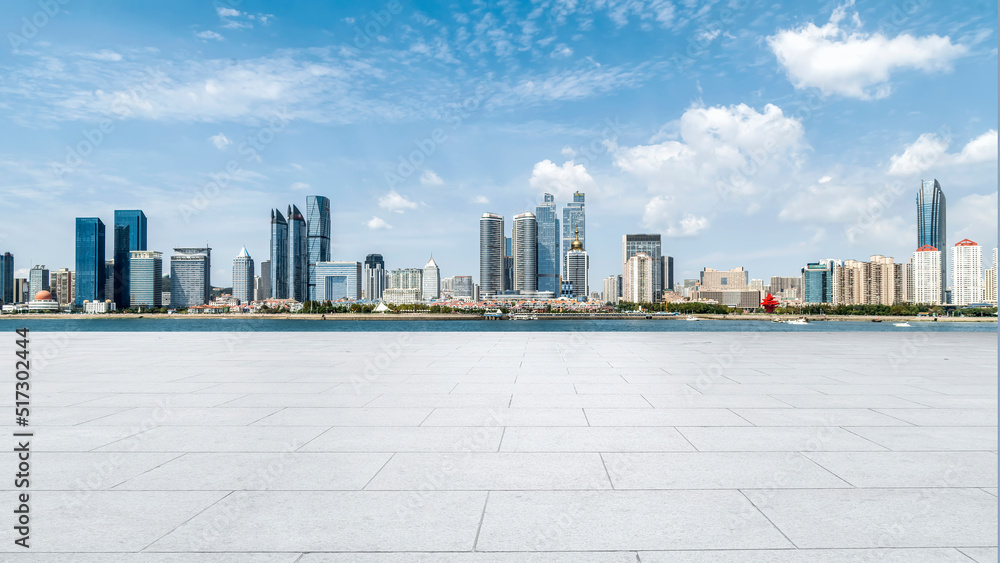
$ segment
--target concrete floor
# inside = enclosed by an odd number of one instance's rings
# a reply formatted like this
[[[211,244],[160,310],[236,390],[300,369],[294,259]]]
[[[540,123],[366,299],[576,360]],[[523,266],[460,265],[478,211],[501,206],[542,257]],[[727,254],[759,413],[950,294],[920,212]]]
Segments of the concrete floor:
[[[32,335],[31,551],[13,545],[14,454],[2,455],[0,485],[7,491],[0,561],[297,562],[682,562],[997,562],[997,338],[995,334],[900,333],[324,333],[40,333]],[[9,371],[2,405],[13,405],[13,377]],[[13,448],[13,426],[3,428]]]

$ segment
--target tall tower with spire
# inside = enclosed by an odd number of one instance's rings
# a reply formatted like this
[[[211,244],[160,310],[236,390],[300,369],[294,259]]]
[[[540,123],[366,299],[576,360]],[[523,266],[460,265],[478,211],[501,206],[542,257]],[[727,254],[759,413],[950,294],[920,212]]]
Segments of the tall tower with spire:
[[[589,294],[589,258],[580,239],[579,227],[575,232],[575,238],[570,246],[570,250],[566,253],[566,269],[567,277],[566,281],[571,284],[573,298],[582,301],[586,301]]]
[[[441,289],[441,283],[440,270],[432,255],[427,264],[423,267],[422,274],[422,298],[426,300],[440,299]]]
[[[253,260],[244,246],[233,262],[233,297],[239,300],[241,304],[247,304],[253,301],[255,268]]]
[[[308,235],[305,217],[295,205],[290,205],[287,214],[288,236],[288,293],[287,298],[300,302],[305,302],[308,298]]]

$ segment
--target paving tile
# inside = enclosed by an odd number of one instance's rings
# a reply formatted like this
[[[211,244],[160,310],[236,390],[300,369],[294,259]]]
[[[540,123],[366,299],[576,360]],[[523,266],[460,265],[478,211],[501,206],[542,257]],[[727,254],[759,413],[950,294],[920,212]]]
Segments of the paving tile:
[[[991,452],[811,452],[804,455],[856,487],[871,488],[890,487],[997,487],[998,466],[996,454]]]
[[[997,427],[931,427],[923,426],[921,427],[850,427],[850,431],[894,451],[996,451],[997,443]]]
[[[938,409],[919,408],[915,409],[877,409],[882,413],[918,426],[997,426],[998,422],[997,409]]]
[[[86,422],[85,426],[100,426],[133,425],[142,427],[163,426],[241,426],[249,424],[279,410],[273,407],[254,408],[192,407],[137,407]]]
[[[513,395],[509,405],[513,408],[647,408],[651,406],[640,394],[628,395],[586,395],[570,394],[568,395]]]
[[[894,489],[794,490],[744,491],[745,495],[799,548],[814,548],[929,547],[989,547],[996,543],[997,511],[996,498],[976,489]]]
[[[703,408],[792,408],[788,403],[768,396],[744,395],[703,395],[693,391],[684,395],[662,395],[648,394],[642,396],[656,408],[678,408],[682,409]]]
[[[31,463],[36,470],[32,472],[30,483],[31,489],[41,491],[51,490],[78,491],[84,494],[72,495],[83,500],[90,491],[108,490],[128,479],[136,476],[178,457],[178,453],[104,452],[56,452],[36,451],[31,454]],[[0,481],[0,490],[15,490],[14,479]]]
[[[310,427],[287,427],[281,428],[269,427],[223,426],[207,427],[185,426],[159,426],[137,435],[99,448],[95,451],[149,451],[172,452],[256,452],[291,451],[303,445],[323,432],[324,428]],[[102,427],[85,427],[89,430],[98,429]]]
[[[406,492],[255,491],[232,493],[220,502],[181,525],[150,546],[151,551],[204,551],[209,552],[252,551],[472,551],[487,493],[438,491]]]
[[[685,427],[677,429],[699,451],[866,451],[886,449],[872,442],[841,428],[830,427]]]
[[[644,451],[690,451],[695,449],[673,428],[625,427],[510,427],[505,430],[500,451],[519,452],[621,452]]]
[[[933,549],[905,549],[797,549],[775,550],[746,550],[667,552],[641,552],[639,556],[640,563],[874,563],[968,563],[968,559],[957,550],[949,548]]]
[[[615,489],[737,489],[760,488],[830,488],[851,487],[845,481],[797,452],[682,452],[678,453],[602,453],[607,470]]]
[[[646,409],[584,409],[591,426],[732,426],[751,425],[747,421],[728,409]]]
[[[333,427],[303,447],[300,451],[319,452],[440,452],[497,451],[504,428],[465,427],[404,427],[382,428],[350,427]]]
[[[396,453],[365,490],[510,490],[611,489],[601,455],[589,453],[476,453],[471,452],[455,454]]]
[[[392,553],[364,554],[360,553],[342,554],[327,553],[323,554],[305,554],[299,563],[543,563],[636,563],[636,556],[634,552],[607,552],[599,553],[593,552],[535,553],[529,552],[507,553],[445,553],[441,552],[431,553],[407,552],[409,553]]]
[[[253,426],[320,426],[324,427],[337,426],[378,426],[382,427],[399,426],[419,426],[433,410],[429,408],[317,408],[293,407],[280,410],[268,416],[262,417],[255,421]]]
[[[519,492],[497,491],[490,494],[476,549],[487,551],[641,550],[730,548],[738,549],[791,547],[788,541],[738,491],[589,491]]]
[[[959,551],[978,563],[996,563],[998,560],[998,551],[996,547],[990,548],[975,548],[965,547],[959,549]]]
[[[737,415],[757,426],[898,426],[909,426],[910,424],[889,415],[891,411],[882,414],[869,409],[856,409],[848,408],[836,409],[781,408],[777,409],[732,409]]]
[[[436,408],[421,425],[426,426],[587,426],[587,420],[582,409],[564,408]]]

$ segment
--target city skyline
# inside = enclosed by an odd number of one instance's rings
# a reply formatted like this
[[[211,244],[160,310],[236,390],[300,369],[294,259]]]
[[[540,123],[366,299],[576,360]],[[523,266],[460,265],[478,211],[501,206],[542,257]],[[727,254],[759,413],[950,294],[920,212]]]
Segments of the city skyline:
[[[501,208],[508,220],[521,211],[533,211],[547,191],[562,208],[577,190],[588,195],[586,242],[594,280],[619,271],[616,240],[623,233],[661,233],[664,253],[675,257],[675,279],[693,278],[703,265],[742,265],[753,271],[787,276],[818,256],[864,257],[874,251],[899,258],[912,252],[912,189],[921,179],[940,178],[949,197],[949,240],[969,238],[989,247],[996,242],[996,98],[995,7],[917,5],[898,21],[889,2],[852,6],[798,4],[765,11],[712,6],[699,13],[679,4],[660,20],[650,5],[628,12],[582,6],[562,14],[475,7],[402,6],[374,39],[364,34],[364,26],[383,5],[314,7],[307,18],[281,5],[260,13],[250,5],[221,14],[215,7],[181,1],[175,9],[105,10],[101,17],[129,21],[128,34],[112,26],[97,44],[77,45],[71,32],[95,24],[87,9],[63,13],[31,39],[0,55],[6,105],[0,112],[14,133],[0,143],[0,161],[11,218],[0,229],[0,248],[17,256],[17,278],[39,262],[54,268],[72,266],[74,217],[101,216],[113,240],[111,209],[143,209],[156,229],[149,232],[148,248],[168,253],[174,245],[209,243],[229,256],[245,245],[252,256],[268,257],[268,241],[253,210],[279,207],[312,192],[331,198],[332,260],[357,260],[371,252],[412,259],[416,267],[432,253],[450,273],[475,274],[477,225],[466,218]],[[832,55],[854,47],[868,55],[840,70],[810,65],[796,47]],[[910,37],[914,60],[901,60],[876,45],[898,43]],[[349,90],[341,89],[340,72],[365,67]],[[229,286],[230,267],[216,263],[212,278]],[[23,6],[3,5],[0,14],[20,22]],[[377,74],[396,75],[400,87],[389,88]],[[75,68],[56,75],[44,61]],[[515,42],[519,22],[533,25]],[[400,91],[422,94],[400,99]]]

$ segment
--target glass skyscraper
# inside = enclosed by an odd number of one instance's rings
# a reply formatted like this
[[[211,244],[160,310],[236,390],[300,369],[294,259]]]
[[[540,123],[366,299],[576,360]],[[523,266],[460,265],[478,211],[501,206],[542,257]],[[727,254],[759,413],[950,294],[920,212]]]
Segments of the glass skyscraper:
[[[252,302],[254,298],[254,275],[255,269],[253,260],[244,246],[233,262],[233,291],[232,296],[240,301],[240,304],[248,304]]]
[[[560,236],[559,221],[554,197],[546,192],[543,203],[537,205],[535,214],[538,228],[538,278],[537,283],[538,291],[550,291],[558,293],[559,289],[560,267]]]
[[[807,304],[814,304],[833,303],[834,286],[833,273],[834,265],[828,262],[819,262],[815,263],[809,263],[801,271],[803,291],[803,302]]]
[[[327,262],[331,260],[331,227],[330,200],[323,196],[307,196],[306,203],[307,208],[308,248],[308,292],[309,300],[316,300],[316,288],[315,265],[319,262]]]
[[[288,298],[302,303],[308,299],[308,267],[309,263],[308,248],[308,235],[306,222],[304,217],[295,205],[291,205],[288,210],[287,218],[288,232]]]
[[[361,281],[362,271],[362,263],[347,261],[323,261],[316,265],[316,277],[317,285],[316,296],[318,301],[357,300],[361,299],[362,287]]]
[[[210,248],[175,248],[171,261],[171,289],[170,302],[172,307],[183,308],[207,304],[211,298],[211,279]]]
[[[289,249],[288,240],[288,225],[280,210],[274,209],[271,213],[271,226],[270,249],[269,288],[268,297],[278,299],[285,299],[289,298],[288,285],[288,274],[289,260],[288,253]]]
[[[623,235],[622,258],[623,267],[631,257],[640,252],[646,253],[653,260],[652,269],[653,288],[652,286],[653,301],[658,302],[662,300],[663,283],[663,270],[661,234],[628,234]]]
[[[563,210],[562,225],[562,243],[561,248],[562,260],[562,264],[565,265],[565,255],[571,248],[572,243],[576,237],[576,229],[579,228],[579,239],[586,249],[585,193],[576,192],[573,196],[573,201],[566,204]]]
[[[76,218],[76,248],[75,269],[76,273],[75,306],[82,309],[84,301],[105,301],[105,224],[98,218]]]
[[[504,218],[500,215],[485,212],[480,219],[480,290],[482,295],[498,295],[504,291],[504,271],[505,243]]]
[[[538,229],[536,217],[530,211],[514,216],[512,236],[514,257],[514,290],[523,293],[537,292],[538,270],[537,264],[538,250]]]
[[[364,280],[362,290],[362,298],[370,301],[381,300],[386,287],[386,273],[384,261],[381,254],[369,254],[366,257],[363,267],[363,276]]]
[[[147,219],[142,210],[115,210],[114,214],[113,239],[114,246],[113,251],[114,267],[113,284],[113,294],[105,297],[113,300],[119,310],[130,307],[130,255],[133,250],[147,250]]]
[[[130,307],[154,307],[158,308],[162,306],[162,252],[137,250],[130,252],[129,262],[130,266]]]
[[[946,240],[946,199],[939,183],[936,179],[932,181],[922,181],[916,197],[917,209],[917,247],[930,246],[941,252],[941,281],[942,293],[947,289],[947,256],[948,252]],[[942,294],[942,303],[946,302]]]
[[[0,305],[11,304],[15,302],[14,293],[14,280],[13,273],[14,269],[13,254],[6,252],[0,256]]]
[[[29,272],[29,299],[33,299],[35,294],[41,291],[50,291],[50,271],[43,265],[35,265]]]

